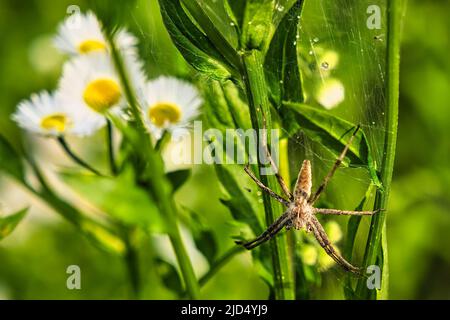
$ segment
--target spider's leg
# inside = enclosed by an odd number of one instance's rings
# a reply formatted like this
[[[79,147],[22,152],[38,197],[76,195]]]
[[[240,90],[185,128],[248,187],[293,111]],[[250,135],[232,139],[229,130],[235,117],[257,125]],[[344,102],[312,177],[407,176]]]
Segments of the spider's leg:
[[[265,153],[266,158],[268,159],[277,179],[278,182],[283,192],[289,199],[289,200],[293,200],[293,195],[290,191],[288,186],[281,175],[279,174],[279,170],[274,161],[270,152],[268,148],[267,141],[267,137],[266,120],[264,116],[263,121],[263,133],[262,142]]]
[[[269,240],[283,228],[290,220],[290,217],[289,210],[282,215],[273,223],[259,236],[250,242],[244,243],[241,241],[236,241],[236,243],[244,246],[248,250],[252,249]]]
[[[248,165],[246,165],[246,167],[244,169],[245,171],[252,179],[262,190],[266,192],[276,200],[281,203],[285,205],[285,206],[289,206],[289,201],[285,199],[281,196],[276,193],[266,186],[259,180],[256,177],[250,169]]]
[[[377,213],[381,211],[382,210],[366,211],[352,211],[346,210],[332,209],[318,208],[314,208],[315,213],[333,215],[372,215]]]
[[[290,191],[286,183],[283,178],[279,173],[279,171],[273,159],[266,146],[267,157],[270,163],[271,163],[272,169],[275,173],[275,175],[280,186],[283,191],[284,194],[291,200],[293,200],[293,195]]]
[[[324,249],[327,254],[338,264],[344,268],[344,269],[353,273],[361,275],[361,269],[354,266],[347,261],[335,250],[327,236],[322,226],[318,220],[313,216],[311,220],[310,226],[313,233],[319,243]]]
[[[356,129],[354,131],[348,142],[339,156],[331,169],[324,179],[314,195],[310,198],[308,202],[313,205],[317,199],[318,199],[320,195],[325,189],[330,180],[342,162],[348,150],[356,135],[360,128],[359,124]]]

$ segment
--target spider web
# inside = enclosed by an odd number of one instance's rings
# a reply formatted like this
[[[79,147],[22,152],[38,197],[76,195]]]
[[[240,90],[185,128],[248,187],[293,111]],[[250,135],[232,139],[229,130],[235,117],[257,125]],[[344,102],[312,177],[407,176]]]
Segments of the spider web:
[[[385,40],[386,22],[385,8],[387,0],[306,0],[296,41],[292,44],[297,46],[299,62],[306,94],[306,102],[321,108],[329,109],[330,113],[356,124],[361,124],[372,150],[372,156],[379,167],[382,157],[384,132],[384,113],[386,102],[384,90],[385,84],[385,64],[386,44]],[[188,76],[190,70],[174,47],[163,26],[158,10],[157,1],[139,0],[136,9],[131,15],[131,26],[140,38],[142,55],[148,67],[149,75],[169,74],[181,76]],[[365,168],[340,168],[322,197],[322,202],[336,208],[353,210],[362,199],[370,182],[369,176]],[[314,186],[317,186],[335,161],[335,157],[320,146],[300,133],[290,140],[290,168],[292,179],[296,178],[301,161],[305,158],[312,160]],[[221,5],[222,0],[205,0],[204,3],[210,17],[218,28],[232,44],[236,44],[237,40],[234,28],[230,25]],[[336,266],[324,274],[324,281],[331,286],[345,286],[345,274]],[[339,92],[330,91],[322,97],[329,105],[325,108],[319,94],[320,89],[331,83],[340,83],[344,91],[343,101],[338,104]],[[381,13],[381,26],[370,29],[367,23],[374,11],[367,11],[375,5]],[[359,237],[361,241],[355,243],[355,251],[360,253],[351,260],[357,265],[360,261],[365,237]],[[331,218],[324,217],[321,221],[333,220],[339,222],[345,235],[346,217]],[[361,221],[361,229],[367,229],[371,219],[365,218]],[[280,0],[277,6],[283,10],[286,0]],[[342,250],[343,239],[335,245]]]
[[[344,90],[344,98],[342,102],[327,108],[333,114],[356,124],[361,124],[373,152],[372,156],[379,167],[382,156],[384,131],[384,113],[386,102],[384,90],[385,82],[385,17],[384,12],[386,1],[319,0],[321,1],[306,1],[298,34],[298,52],[308,102],[322,108],[317,88],[324,86],[333,79],[340,82]],[[350,168],[340,168],[332,180],[324,195],[325,204],[336,208],[353,210],[362,199],[370,181],[366,170]],[[323,177],[333,165],[335,158],[316,144],[303,136],[299,136],[294,140],[299,154],[312,159],[314,169],[313,174],[314,186],[318,185]],[[347,286],[345,273],[336,266],[328,272],[323,274],[325,282],[332,286]],[[367,9],[377,5],[381,13],[380,29],[369,29],[367,21],[373,12]],[[361,262],[365,239],[364,234],[358,236],[355,242],[355,252],[351,262],[357,265]],[[347,218],[343,217],[332,218],[321,217],[321,223],[331,220],[337,221],[345,232]],[[366,231],[370,222],[370,218],[362,218],[360,227]],[[342,252],[344,239],[335,244]],[[297,165],[291,162],[291,166],[298,167],[301,159],[296,159]],[[339,296],[328,296],[328,298],[339,298]],[[331,89],[330,96],[334,94]]]

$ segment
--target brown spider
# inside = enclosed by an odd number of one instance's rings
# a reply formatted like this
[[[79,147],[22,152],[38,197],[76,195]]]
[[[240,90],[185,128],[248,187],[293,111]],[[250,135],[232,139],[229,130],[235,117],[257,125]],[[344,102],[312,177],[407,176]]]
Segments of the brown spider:
[[[353,133],[348,143],[344,148],[330,171],[326,176],[316,192],[311,197],[312,180],[311,165],[309,160],[304,160],[295,185],[294,194],[292,194],[281,176],[277,173],[278,171],[272,158],[266,146],[267,156],[276,175],[277,180],[288,200],[276,193],[259,181],[247,165],[245,171],[256,183],[262,190],[266,192],[276,200],[286,206],[287,210],[257,238],[249,242],[236,241],[237,244],[241,244],[248,250],[252,249],[269,240],[277,234],[284,227],[288,230],[293,227],[298,230],[305,228],[306,232],[312,232],[319,243],[330,257],[338,264],[348,271],[355,273],[360,274],[361,269],[354,266],[345,260],[334,248],[328,238],[322,226],[316,217],[317,213],[321,214],[342,215],[371,215],[381,211],[352,211],[333,209],[315,208],[314,204],[325,189],[330,180],[337,169],[342,162],[360,126],[358,126]]]

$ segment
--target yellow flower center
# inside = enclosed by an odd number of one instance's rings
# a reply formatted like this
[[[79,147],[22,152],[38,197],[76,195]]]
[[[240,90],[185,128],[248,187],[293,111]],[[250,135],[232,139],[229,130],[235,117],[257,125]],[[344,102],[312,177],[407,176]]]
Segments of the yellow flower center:
[[[148,113],[149,113],[149,117],[152,123],[159,127],[162,127],[168,123],[173,124],[177,123],[181,117],[181,111],[179,107],[175,104],[168,102],[160,102],[150,107]]]
[[[90,53],[94,51],[102,51],[106,49],[106,44],[103,42],[96,40],[87,40],[83,42],[78,46],[78,49],[81,54],[86,54]]]
[[[69,120],[66,115],[58,113],[54,113],[56,114],[51,114],[45,117],[41,120],[41,124],[40,124],[43,129],[50,131],[56,131],[60,133],[64,132],[68,124]]]
[[[98,79],[89,83],[86,88],[84,92],[83,98],[87,105],[97,112],[102,113],[106,111],[113,106],[118,103],[121,97],[121,92],[119,84],[115,81],[110,79]]]

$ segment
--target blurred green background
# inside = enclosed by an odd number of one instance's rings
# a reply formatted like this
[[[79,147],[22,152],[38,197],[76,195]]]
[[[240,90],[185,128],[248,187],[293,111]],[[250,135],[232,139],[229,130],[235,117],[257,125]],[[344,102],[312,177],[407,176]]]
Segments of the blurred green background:
[[[449,1],[429,0],[409,0],[406,13],[402,50],[399,133],[396,166],[387,223],[390,269],[390,297],[394,299],[450,299],[450,227],[450,141],[448,131],[450,124],[450,90],[449,31],[448,14],[450,7]],[[31,205],[32,209],[26,219],[10,237],[0,243],[0,299],[82,299],[112,299],[127,298],[129,291],[126,269],[122,260],[94,248],[68,224],[6,177],[0,177],[0,212],[7,213]],[[55,89],[64,59],[52,48],[51,39],[59,22],[65,17],[68,6],[77,4],[85,11],[93,1],[72,1],[32,0],[26,1],[3,0],[0,9],[0,26],[2,42],[0,49],[0,132],[13,142],[23,138],[10,117],[18,102],[34,92]],[[150,76],[165,74],[195,78],[195,73],[185,63],[172,44],[163,26],[156,0],[138,0],[127,14],[124,23],[140,40],[140,52]],[[359,4],[361,21],[349,22],[345,18],[352,5],[343,0],[338,3],[348,5],[341,13],[338,6],[322,0],[318,9],[305,10],[304,21],[329,21],[324,25],[319,23],[303,32],[320,34],[320,29],[335,24],[342,29],[326,30],[332,39],[321,38],[331,48],[341,53],[341,68],[335,73],[345,79],[345,74],[367,74],[367,79],[372,78],[379,63],[373,59],[383,60],[384,44],[361,60],[344,59],[346,42],[340,41],[349,30],[361,28],[350,23],[364,24],[367,16],[363,9],[372,2]],[[212,167],[197,166],[191,179],[176,195],[178,202],[203,214],[208,222],[214,229],[220,253],[229,248],[235,229],[230,223],[230,214],[220,203],[221,192]],[[249,254],[244,254],[233,259],[202,291],[202,297],[210,299],[265,299],[268,293],[266,286],[254,271]],[[48,161],[48,171],[70,163],[53,142],[37,138],[32,138],[42,162]],[[142,262],[145,272],[144,298],[153,299],[175,298],[173,294],[162,286],[154,270],[145,269],[145,254]],[[103,150],[98,150],[98,137],[88,141],[80,140],[73,141],[88,159],[100,162]],[[80,265],[82,272],[82,290],[66,290],[66,267],[72,264]],[[341,298],[340,289],[324,280],[316,297]],[[191,252],[196,270],[200,275],[206,268],[204,259],[196,253]],[[346,87],[346,95],[360,94],[355,88]],[[158,239],[162,249],[167,244],[164,239]],[[372,100],[384,102],[377,95]],[[335,283],[343,280],[337,276]],[[337,274],[331,271],[330,278]],[[351,14],[357,18],[358,12]]]

